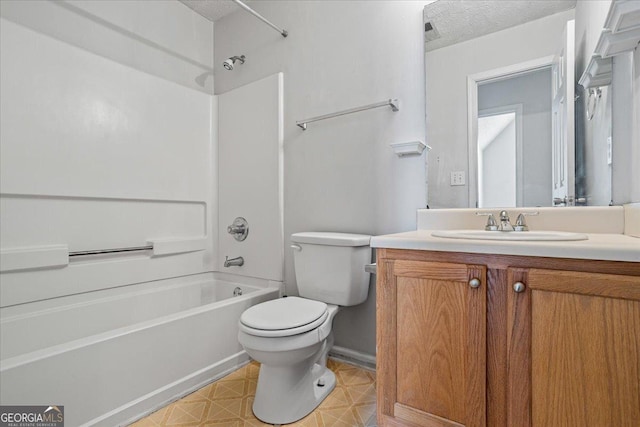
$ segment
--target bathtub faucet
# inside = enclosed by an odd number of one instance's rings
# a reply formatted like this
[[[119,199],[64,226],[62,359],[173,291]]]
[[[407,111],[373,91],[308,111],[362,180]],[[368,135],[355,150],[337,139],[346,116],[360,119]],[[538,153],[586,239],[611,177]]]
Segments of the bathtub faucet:
[[[237,266],[241,266],[244,264],[244,260],[242,256],[230,259],[229,259],[227,255],[225,258],[224,267]]]

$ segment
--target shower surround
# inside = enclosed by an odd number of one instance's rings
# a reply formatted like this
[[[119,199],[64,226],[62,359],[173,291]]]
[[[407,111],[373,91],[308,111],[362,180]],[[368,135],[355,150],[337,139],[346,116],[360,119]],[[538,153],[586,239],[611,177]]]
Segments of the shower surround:
[[[233,103],[234,108],[247,112],[247,103],[260,105],[249,118],[263,127],[238,153],[226,139],[219,145],[219,119],[218,97],[213,94],[213,24],[178,2],[154,1],[100,2],[90,1],[4,1],[0,2],[0,202],[1,206],[0,319],[0,405],[64,404],[67,425],[115,425],[128,422],[242,365],[249,359],[237,342],[238,315],[251,305],[280,296],[282,284],[282,75],[275,75],[260,94],[252,89],[233,91],[220,97]],[[239,157],[252,168],[252,178],[263,184],[259,192],[246,180],[237,180],[219,167]],[[252,230],[245,242],[237,242],[226,231],[226,215],[247,217]],[[244,257],[244,266],[222,267],[225,255]]]

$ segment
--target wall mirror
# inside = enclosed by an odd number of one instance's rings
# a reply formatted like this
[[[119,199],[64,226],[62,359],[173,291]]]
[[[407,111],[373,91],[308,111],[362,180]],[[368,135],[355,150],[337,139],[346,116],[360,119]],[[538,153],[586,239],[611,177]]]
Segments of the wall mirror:
[[[427,142],[431,147],[428,177],[430,207],[496,207],[606,205],[611,201],[611,162],[607,163],[606,152],[595,162],[581,130],[587,118],[581,97],[590,96],[591,115],[597,114],[601,137],[606,139],[610,132],[611,105],[606,86],[596,95],[577,85],[575,66],[575,13],[576,1],[471,1],[437,0],[424,7],[427,131]],[[594,167],[594,162],[605,166]]]

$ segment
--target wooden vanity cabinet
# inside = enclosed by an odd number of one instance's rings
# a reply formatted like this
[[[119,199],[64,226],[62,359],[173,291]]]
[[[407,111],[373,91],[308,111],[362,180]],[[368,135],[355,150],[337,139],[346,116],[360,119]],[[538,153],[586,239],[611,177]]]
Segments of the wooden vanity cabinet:
[[[379,338],[377,355],[387,355],[378,359],[378,387],[384,387],[378,394],[379,414],[417,425],[452,426],[483,426],[476,419],[484,419],[485,401],[486,273],[485,266],[420,261],[380,259],[378,263],[378,276],[382,282],[377,291],[378,304],[377,309]]]
[[[510,403],[507,426],[640,426],[640,277],[539,269],[509,269],[510,283],[525,283],[527,288],[521,293],[508,292],[508,350],[507,367],[509,371],[507,392],[509,398],[514,391],[520,395]]]
[[[378,249],[377,299],[378,421],[380,426],[474,426],[507,427],[530,426],[640,426],[640,263],[631,263],[383,249]]]

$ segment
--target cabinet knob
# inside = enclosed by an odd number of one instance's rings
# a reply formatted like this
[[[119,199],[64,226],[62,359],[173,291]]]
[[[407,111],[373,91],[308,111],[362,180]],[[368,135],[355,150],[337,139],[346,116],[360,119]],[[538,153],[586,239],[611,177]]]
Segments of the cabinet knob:
[[[520,282],[516,282],[515,284],[514,282],[513,288],[516,293],[520,293],[524,291],[525,289],[525,287],[524,283]]]
[[[476,278],[472,278],[474,279],[469,280],[469,286],[472,288],[476,288],[480,287],[481,282],[480,281],[480,280]]]

